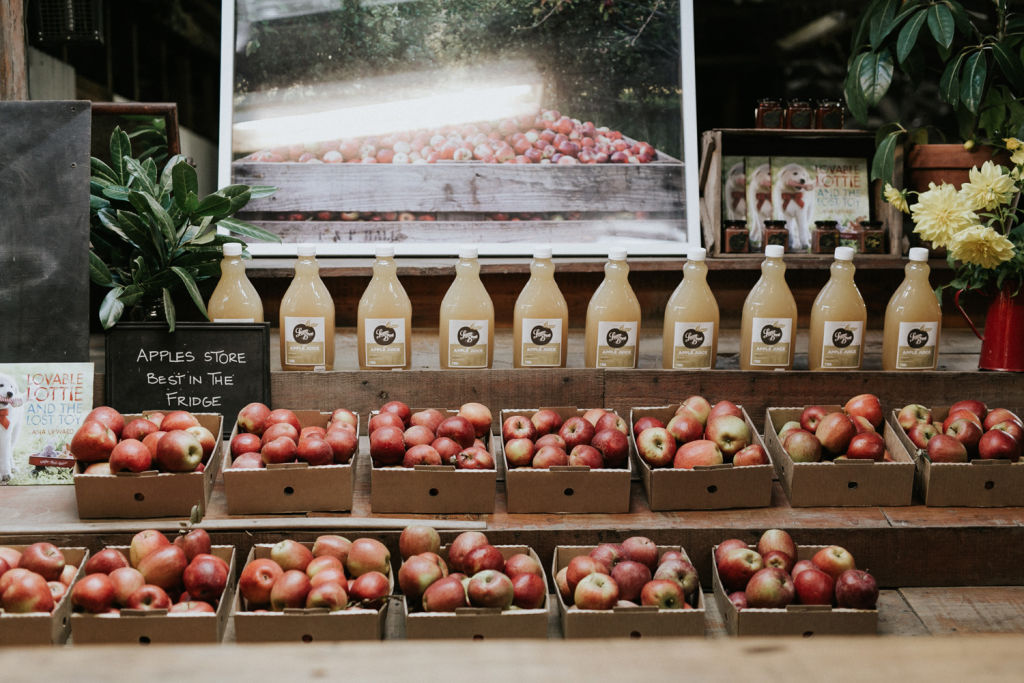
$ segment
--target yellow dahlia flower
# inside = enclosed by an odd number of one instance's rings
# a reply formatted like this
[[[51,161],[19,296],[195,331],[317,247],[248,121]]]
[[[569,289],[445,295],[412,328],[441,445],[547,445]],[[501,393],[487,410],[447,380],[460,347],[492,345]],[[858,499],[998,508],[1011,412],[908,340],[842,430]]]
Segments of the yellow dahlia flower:
[[[1012,138],[1004,138],[1004,143],[1007,150],[1012,151],[1024,148],[1024,142],[1016,138],[1010,137]]]
[[[1012,153],[1010,159],[1015,166],[1019,166],[1024,165],[1024,147],[1017,147]]]
[[[985,268],[994,268],[1000,264],[1013,258],[1014,254],[1013,245],[1008,238],[990,227],[981,225],[974,225],[958,232],[951,241],[949,245],[951,255],[958,261],[979,266]]]
[[[928,190],[919,194],[917,202],[909,208],[917,233],[937,247],[946,247],[956,233],[979,222],[977,215],[965,202],[954,186],[944,183],[940,187],[931,182]]]
[[[900,211],[904,213],[909,213],[909,209],[906,197],[906,191],[897,189],[887,182],[884,189],[884,199]]]
[[[1003,172],[1002,167],[990,161],[985,161],[980,170],[975,166],[969,173],[970,182],[963,184],[961,190],[965,200],[973,210],[985,209],[991,210],[1010,202],[1016,190],[1013,180],[1008,174]]]

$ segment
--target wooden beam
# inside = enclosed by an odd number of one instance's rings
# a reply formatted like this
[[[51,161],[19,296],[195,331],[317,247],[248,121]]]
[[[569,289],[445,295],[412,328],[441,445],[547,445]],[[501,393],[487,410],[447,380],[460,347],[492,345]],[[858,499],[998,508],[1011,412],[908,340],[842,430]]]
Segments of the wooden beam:
[[[11,2],[0,3],[0,100],[28,100],[28,86],[23,3],[19,0]]]

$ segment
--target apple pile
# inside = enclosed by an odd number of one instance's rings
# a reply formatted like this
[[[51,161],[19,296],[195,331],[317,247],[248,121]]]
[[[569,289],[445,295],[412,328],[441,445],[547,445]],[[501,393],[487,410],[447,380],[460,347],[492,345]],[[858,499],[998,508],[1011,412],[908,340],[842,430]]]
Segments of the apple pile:
[[[623,468],[627,466],[629,453],[628,426],[616,413],[599,408],[586,410],[581,416],[574,416],[564,419],[552,409],[540,409],[528,418],[521,415],[513,415],[506,418],[502,426],[505,457],[509,467],[518,468],[548,469],[552,466],[584,466],[592,469],[607,468]]]
[[[140,472],[152,470],[175,473],[202,472],[217,443],[217,437],[205,427],[189,411],[148,412],[127,422],[122,414],[110,407],[101,406],[92,410],[71,439],[70,452],[84,466],[83,474],[112,474],[120,472]]]
[[[763,447],[753,442],[753,435],[739,407],[730,401],[722,400],[712,405],[705,397],[694,395],[682,401],[667,425],[654,416],[644,416],[635,421],[633,429],[638,455],[650,468],[669,467],[680,469],[692,469],[699,466],[712,466],[730,462],[735,466],[767,465],[770,461]]]
[[[794,462],[819,462],[823,460],[850,459],[880,461],[891,461],[884,439],[877,430],[883,425],[883,415],[879,400],[874,394],[860,394],[848,400],[842,411],[831,411],[819,405],[805,407],[798,421],[788,421],[779,429],[778,437],[783,448]]]
[[[961,463],[973,459],[999,459],[1020,460],[1024,443],[1024,422],[1014,413],[1004,408],[988,409],[985,403],[977,400],[962,400],[953,404],[943,422],[933,421],[932,411],[921,404],[908,404],[897,413],[897,420],[915,446],[926,451],[930,460],[936,463]]]
[[[418,465],[453,465],[459,469],[474,470],[495,469],[494,460],[483,439],[490,434],[492,416],[490,410],[480,403],[464,403],[456,415],[447,416],[438,409],[429,408],[413,413],[407,404],[400,401],[388,401],[369,420],[370,456],[375,467],[399,466],[409,468]]]
[[[11,547],[0,546],[0,605],[6,613],[20,613],[51,612],[65,595],[77,571],[78,567],[66,563],[65,557],[59,548],[48,542],[39,542],[26,547],[23,552]]]
[[[660,554],[656,545],[650,538],[638,536],[628,538],[621,543],[601,543],[588,554],[574,557],[556,573],[555,584],[564,603],[574,609],[606,610],[618,607],[655,606],[661,609],[692,609],[697,603],[700,586],[696,569],[683,552],[672,550]]]
[[[413,525],[404,529],[398,542],[403,561],[398,573],[399,584],[411,611],[438,612],[453,612],[458,608],[468,606],[507,609],[514,607],[522,609],[538,609],[544,606],[547,593],[547,586],[542,567],[534,557],[526,553],[516,553],[506,559],[500,550],[491,544],[483,533],[471,530],[460,534],[447,548],[448,563],[440,556],[440,537],[432,527]]]
[[[395,133],[390,135],[361,137],[294,145],[255,152],[245,157],[245,161],[319,163],[386,163],[390,164],[433,163],[448,161],[477,161],[487,163],[553,164],[646,163],[656,160],[657,152],[650,143],[630,141],[619,131],[562,115],[556,110],[546,110],[493,122],[482,122]]]
[[[244,469],[263,468],[267,465],[301,461],[316,466],[348,463],[358,447],[358,417],[352,411],[342,408],[334,410],[326,428],[317,426],[303,427],[293,411],[286,409],[271,409],[263,403],[254,402],[243,407],[237,416],[237,433],[231,440],[232,469]]]
[[[119,548],[107,547],[88,558],[83,567],[84,576],[71,587],[71,598],[75,611],[96,614],[118,614],[121,609],[148,610],[166,610],[169,615],[214,612],[229,579],[229,565],[225,560],[212,554],[210,538],[206,530],[194,529],[171,540],[158,530],[143,530],[132,537],[127,556]]]
[[[761,535],[755,550],[739,539],[729,539],[715,546],[714,557],[719,579],[731,602],[737,610],[749,608],[785,608],[788,604],[823,605],[869,610],[876,608],[878,589],[876,581],[868,572],[856,569],[853,556],[844,548],[834,545],[821,548],[808,560],[797,561],[797,547],[790,535],[782,529],[769,529]]]
[[[270,549],[269,557],[250,560],[241,571],[238,587],[246,611],[280,611],[290,608],[326,608],[331,612],[349,609],[380,609],[390,593],[390,553],[384,544],[372,538],[359,538],[353,541],[338,535],[328,534],[317,537],[311,546],[289,539],[281,540]]]

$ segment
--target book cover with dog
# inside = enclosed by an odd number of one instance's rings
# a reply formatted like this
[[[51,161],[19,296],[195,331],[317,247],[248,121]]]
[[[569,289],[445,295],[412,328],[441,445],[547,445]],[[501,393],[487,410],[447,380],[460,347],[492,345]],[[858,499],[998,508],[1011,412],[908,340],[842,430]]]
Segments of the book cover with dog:
[[[758,248],[763,242],[764,222],[773,218],[771,197],[772,181],[770,161],[770,157],[745,157],[746,187],[746,201],[747,223],[751,245]]]
[[[870,201],[867,160],[862,158],[778,157],[772,157],[770,162],[772,182],[772,208],[774,220],[784,220],[789,233],[789,247],[791,251],[807,251],[811,244],[811,232],[817,220],[833,220],[838,222],[840,230],[846,230],[851,223],[867,220],[870,213]]]
[[[67,449],[72,437],[92,407],[93,397],[94,365],[89,363],[0,363],[0,485],[37,485],[72,484],[73,461]]]

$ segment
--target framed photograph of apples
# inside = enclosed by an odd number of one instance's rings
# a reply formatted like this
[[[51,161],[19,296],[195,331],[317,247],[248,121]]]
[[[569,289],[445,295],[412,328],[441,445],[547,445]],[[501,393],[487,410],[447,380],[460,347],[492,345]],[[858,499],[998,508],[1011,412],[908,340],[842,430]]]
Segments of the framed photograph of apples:
[[[739,609],[730,599],[715,561],[711,561],[713,588],[716,603],[723,617],[727,633],[738,636],[756,636],[797,635],[805,637],[815,635],[867,635],[877,633],[878,610],[833,607],[829,605],[799,604],[789,604],[785,607],[746,607]],[[813,558],[817,552],[830,546],[811,546],[797,545],[797,562]],[[749,546],[750,550],[756,551],[756,546]]]
[[[380,432],[367,427],[377,435],[370,438],[371,471],[370,501],[373,513],[455,514],[466,513],[492,513],[495,507],[497,472],[496,442],[491,435],[491,415],[489,409],[477,403],[467,405],[472,422],[459,409],[409,408],[406,416],[400,402],[392,401],[396,417],[402,421],[404,432],[399,433],[397,426],[384,424]],[[374,427],[385,418],[378,409],[369,415]],[[392,446],[393,455],[381,454]]]
[[[200,518],[204,512],[222,465],[223,451],[222,441],[216,436],[222,433],[223,416],[216,413],[190,413],[198,425],[214,436],[210,445],[202,444],[204,462],[194,465],[182,461],[176,471],[169,471],[165,468],[111,473],[112,467],[105,462],[87,463],[80,458],[73,475],[79,518],[146,518],[165,517]],[[123,414],[125,430],[136,420],[145,423],[164,413],[157,411],[147,411],[140,414]],[[184,459],[189,446],[184,439],[177,449],[168,448],[169,458],[177,453]],[[163,430],[148,433],[148,439],[157,433],[162,443]],[[167,435],[186,431],[175,427]],[[133,439],[125,438],[120,443],[128,443]],[[72,453],[76,449],[73,438]],[[195,469],[186,471],[189,465]]]
[[[228,513],[233,515],[246,514],[294,513],[317,511],[349,511],[352,506],[355,463],[359,455],[359,415],[346,409],[324,412],[313,410],[289,411],[278,409],[272,413],[281,413],[284,420],[299,424],[293,436],[308,428],[317,431],[330,428],[333,414],[344,415],[346,433],[335,436],[332,428],[322,434],[326,456],[322,459],[312,453],[306,455],[296,443],[306,441],[300,438],[292,442],[291,437],[273,436],[278,430],[250,424],[241,412],[231,433],[224,469],[224,487]],[[278,456],[269,442],[285,438],[276,445],[284,444],[285,454]],[[307,444],[311,450],[319,444]]]
[[[52,564],[48,571],[40,567],[35,573],[39,575],[23,581],[24,586],[17,595],[11,594],[0,612],[0,643],[7,645],[38,645],[63,644],[69,636],[69,619],[71,612],[70,587],[81,575],[82,566],[89,555],[87,548],[77,547],[58,547],[61,568]],[[9,568],[19,566],[20,556],[31,546],[25,545],[0,545],[0,576]],[[5,592],[0,589],[0,597]]]
[[[405,615],[405,633],[407,639],[463,639],[468,640],[517,638],[548,638],[549,597],[546,592],[542,608],[532,609],[489,607],[459,607],[452,611],[418,611],[403,595],[403,608]],[[526,546],[500,545],[495,546],[506,560],[515,555],[522,554],[528,555],[543,570],[543,565],[534,551]],[[440,548],[440,556],[451,566],[450,545]],[[542,576],[546,587],[547,578]]]
[[[711,441],[716,434],[707,434],[699,421],[693,427],[689,436],[684,433],[685,427],[677,429],[675,420],[682,404],[651,407],[635,407],[630,410],[631,437],[636,457],[636,466],[645,489],[651,510],[699,510],[764,507],[771,503],[774,469],[757,429],[742,406],[729,403],[732,414],[740,419],[733,424],[734,433],[721,437],[730,452],[726,458],[715,457],[716,464],[693,464],[674,457],[681,446],[700,441]],[[653,439],[654,431],[641,439],[644,430],[658,425],[676,440],[666,449],[659,446],[661,439]],[[748,447],[758,452],[758,457],[750,461],[735,456]],[[660,454],[666,450],[671,450],[667,458]],[[659,456],[666,462],[658,466]],[[646,451],[660,451],[645,455]]]
[[[677,546],[656,546],[647,539],[636,537],[630,540],[645,540],[649,549],[656,550],[646,562],[616,556],[610,575],[615,585],[616,600],[606,609],[596,602],[583,609],[573,604],[563,593],[561,574],[577,557],[592,558],[601,546],[557,546],[553,554],[552,575],[556,577],[556,587],[562,631],[565,638],[624,638],[680,636],[703,636],[706,616],[703,594],[696,573],[685,550]],[[696,588],[686,595],[681,582],[667,576],[672,573],[669,566],[663,570],[664,576],[654,577],[662,563],[658,560],[663,557],[668,561],[676,557],[683,561]],[[614,553],[616,548],[621,549],[623,545],[607,543],[605,550]],[[666,601],[679,607],[659,607],[655,601]],[[643,605],[641,595],[646,589],[650,605]],[[599,592],[592,598],[599,603],[606,595]],[[679,584],[678,589],[673,588],[672,583]],[[564,589],[569,589],[568,579]]]
[[[116,612],[97,614],[85,612],[73,612],[70,618],[72,639],[75,644],[153,644],[216,643],[222,640],[232,604],[235,587],[235,546],[213,545],[209,553],[228,563],[228,579],[214,611],[172,613],[167,609],[132,609],[124,608]],[[129,546],[107,546],[120,551],[126,558],[130,553]]]
[[[990,409],[978,401],[964,401],[948,406],[927,407],[920,404],[911,404],[890,411],[889,422],[908,452],[914,455],[917,468],[917,486],[926,506],[998,507],[1024,505],[1024,463],[1021,459],[1021,446],[1024,442],[1024,430],[1021,426],[1020,411],[1003,408]],[[964,416],[965,410],[977,416],[977,420]],[[964,404],[975,404],[968,409]]]
[[[508,513],[624,513],[629,511],[632,468],[630,457],[629,426],[614,411],[601,408],[587,409],[563,406],[528,409],[504,409],[500,413]]]
[[[232,609],[236,642],[322,642],[356,640],[379,640],[383,638],[389,600],[384,596],[379,607],[368,608],[353,606],[342,609],[333,609],[326,607],[289,607],[275,609],[270,605],[254,605],[245,600],[241,582]],[[255,544],[251,550],[243,567],[248,567],[255,561],[269,562],[275,555],[275,544]],[[381,592],[392,593],[394,588],[393,574],[388,572],[386,584],[383,577],[375,576],[380,582]],[[354,581],[350,575],[344,595],[350,601],[354,601],[358,590],[353,588]],[[314,543],[303,542],[298,544],[312,551],[315,547]],[[239,582],[245,580],[246,572],[244,568]],[[308,592],[301,600],[309,600]]]
[[[819,408],[822,412],[816,419],[828,423],[829,415],[844,414],[844,406],[825,405],[810,407],[769,407],[766,411],[764,439],[777,471],[778,477],[793,507],[835,506],[904,506],[912,503],[914,479],[914,461],[890,425],[884,419],[878,427],[885,448],[880,460],[865,458],[843,457],[827,460],[820,455],[813,461],[795,461],[783,446],[784,441],[791,450],[795,447],[787,431],[787,425],[799,432],[809,431],[800,427],[801,419],[809,408]],[[808,435],[810,445],[822,452],[826,449],[814,435],[821,433],[824,437],[824,428],[820,428]]]

